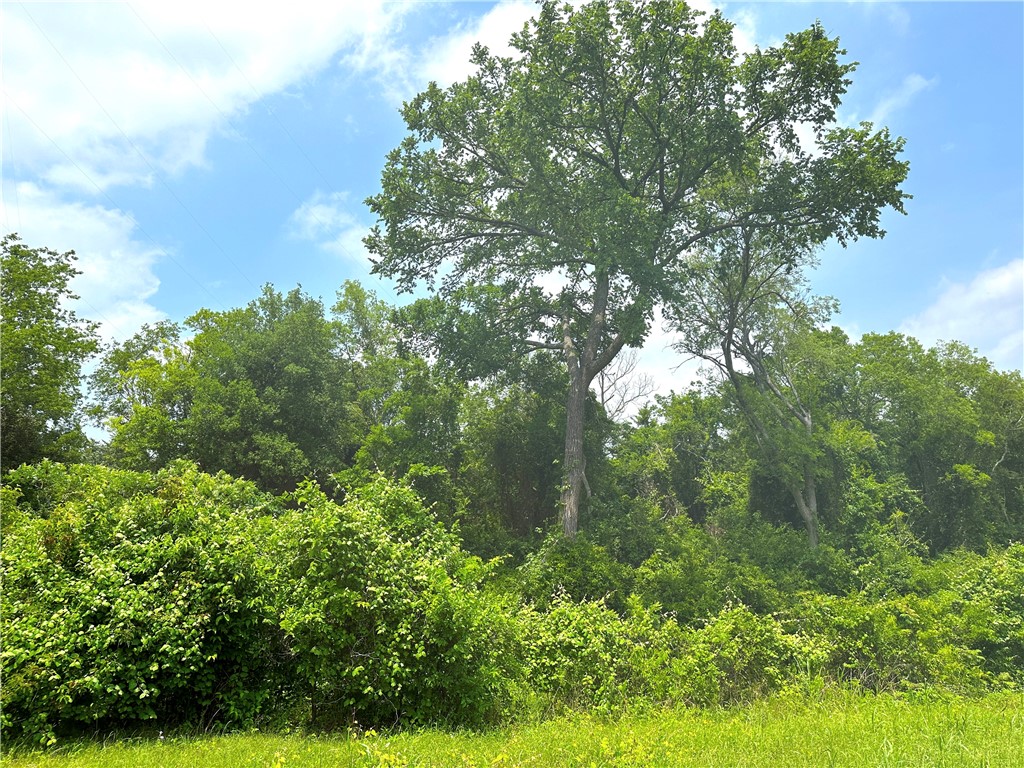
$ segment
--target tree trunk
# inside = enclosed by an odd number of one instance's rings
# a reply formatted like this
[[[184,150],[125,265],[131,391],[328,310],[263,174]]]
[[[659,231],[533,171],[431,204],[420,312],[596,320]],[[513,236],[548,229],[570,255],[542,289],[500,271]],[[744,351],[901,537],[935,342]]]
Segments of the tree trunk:
[[[566,408],[566,429],[563,473],[564,485],[561,498],[561,512],[563,533],[566,538],[573,538],[577,531],[582,496],[586,483],[585,473],[586,463],[584,451],[584,430],[585,410],[588,387],[582,370],[578,369],[572,374]]]
[[[803,488],[792,487],[791,492],[799,512],[805,524],[807,530],[810,549],[816,549],[819,544],[819,536],[817,516],[816,483],[811,467],[804,467],[804,481]]]
[[[599,352],[599,346],[606,329],[606,314],[610,279],[607,271],[599,271],[595,277],[594,303],[584,346],[579,350],[573,337],[568,315],[562,318],[562,345],[570,381],[567,403],[563,483],[560,514],[565,538],[573,538],[577,532],[583,492],[590,492],[585,472],[584,435],[585,408],[591,382],[614,358],[624,346],[627,337],[621,331]]]

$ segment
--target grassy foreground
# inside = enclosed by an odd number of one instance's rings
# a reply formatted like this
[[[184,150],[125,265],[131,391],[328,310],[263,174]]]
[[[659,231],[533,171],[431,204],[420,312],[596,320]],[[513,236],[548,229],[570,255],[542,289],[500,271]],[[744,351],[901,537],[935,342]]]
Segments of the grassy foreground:
[[[255,734],[156,740],[131,740],[108,744],[78,743],[45,752],[17,752],[5,755],[3,764],[12,768],[190,768],[194,766],[292,768],[347,766],[882,766],[1019,766],[1024,764],[1024,694],[998,694],[979,699],[918,700],[835,693],[813,702],[779,699],[723,711],[663,711],[610,720],[579,716],[480,734],[431,731],[330,737],[310,737]]]

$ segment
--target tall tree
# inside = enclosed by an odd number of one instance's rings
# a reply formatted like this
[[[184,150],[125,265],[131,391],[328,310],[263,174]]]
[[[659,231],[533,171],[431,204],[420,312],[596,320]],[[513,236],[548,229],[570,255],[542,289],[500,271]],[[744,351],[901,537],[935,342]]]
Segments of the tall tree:
[[[1019,539],[1024,520],[1024,383],[1019,372],[1001,372],[964,345],[954,342],[927,349],[916,340],[896,333],[865,335],[857,346],[857,385],[851,399],[858,404],[861,422],[885,449],[885,472],[903,474],[924,502],[924,515],[910,520],[917,532],[934,552],[962,546],[983,550],[988,546]]]
[[[856,128],[834,127],[834,116],[855,65],[838,60],[844,51],[817,26],[788,36],[780,46],[738,56],[730,25],[718,12],[704,19],[680,1],[602,2],[572,7],[544,1],[537,17],[511,39],[516,55],[498,58],[479,45],[472,54],[477,73],[445,90],[433,83],[402,109],[410,133],[387,158],[381,192],[367,201],[380,220],[366,240],[378,273],[396,278],[403,291],[425,282],[448,300],[472,306],[474,297],[501,298],[497,323],[522,352],[543,348],[560,353],[568,372],[561,514],[565,535],[575,535],[586,481],[583,430],[585,406],[591,382],[625,348],[643,343],[656,306],[675,295],[678,269],[695,247],[713,235],[734,229],[785,228],[813,242],[879,234],[879,211],[887,205],[901,211],[907,164],[897,159],[903,142],[865,124]],[[816,146],[805,149],[796,136],[799,126],[810,128]]]
[[[721,233],[703,243],[698,257],[691,259],[682,274],[685,288],[668,312],[678,331],[677,350],[710,363],[725,379],[750,430],[761,462],[779,475],[806,527],[811,548],[819,546],[816,469],[815,416],[809,396],[806,368],[815,365],[814,355],[807,348],[811,330],[831,316],[831,301],[804,299],[802,268],[814,263],[814,252],[804,237],[789,238],[786,231],[742,227]]]
[[[4,470],[45,458],[76,459],[76,449],[84,443],[77,412],[81,367],[84,361],[97,350],[96,325],[80,319],[66,304],[77,297],[70,290],[69,283],[79,272],[74,268],[75,252],[60,253],[46,248],[29,248],[15,234],[3,237],[0,255],[0,441],[0,467]]]
[[[180,327],[172,322],[145,328],[130,340],[109,349],[91,379],[94,400],[93,415],[113,433],[108,452],[114,462],[131,469],[157,469],[176,457],[192,459],[208,472],[221,470],[253,480],[269,491],[290,490],[307,475],[323,478],[350,463],[362,436],[362,419],[356,411],[353,363],[338,352],[356,346],[345,333],[355,331],[325,317],[323,304],[296,288],[285,295],[266,285],[260,297],[245,307],[222,312],[200,310]]]

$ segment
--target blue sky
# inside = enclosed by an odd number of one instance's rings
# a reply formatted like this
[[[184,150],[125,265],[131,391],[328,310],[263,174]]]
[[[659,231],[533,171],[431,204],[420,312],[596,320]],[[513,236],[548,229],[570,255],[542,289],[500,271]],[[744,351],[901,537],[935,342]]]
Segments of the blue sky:
[[[126,338],[146,322],[182,319],[200,308],[226,309],[247,304],[267,281],[284,291],[297,285],[329,302],[344,279],[359,279],[390,301],[397,300],[390,284],[373,279],[361,239],[374,219],[361,201],[377,191],[385,156],[404,136],[398,106],[433,79],[445,84],[467,76],[469,47],[478,39],[499,51],[536,7],[519,0],[498,3],[444,2],[263,2],[7,3],[1,7],[3,99],[0,230],[19,233],[27,244],[79,252],[79,314],[100,321],[106,338]],[[771,44],[818,19],[860,65],[838,116],[844,124],[873,119],[906,138],[910,164],[908,216],[886,215],[886,239],[825,248],[811,287],[839,299],[843,311],[835,320],[853,335],[899,329],[926,343],[958,338],[1006,369],[1023,367],[1024,303],[1024,4],[1018,2],[714,3],[734,22],[740,50]],[[681,388],[688,373],[666,349],[672,334],[659,328],[653,333],[641,364],[662,389]]]

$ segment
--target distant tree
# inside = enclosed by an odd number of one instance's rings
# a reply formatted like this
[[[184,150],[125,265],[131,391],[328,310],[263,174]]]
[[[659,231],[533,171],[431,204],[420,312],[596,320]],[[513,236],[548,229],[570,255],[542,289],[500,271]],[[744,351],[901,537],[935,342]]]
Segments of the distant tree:
[[[175,458],[189,458],[209,472],[221,470],[252,480],[270,491],[290,490],[305,476],[324,477],[350,463],[362,437],[363,421],[355,406],[355,364],[338,351],[351,343],[340,324],[326,317],[322,303],[296,288],[284,295],[267,285],[259,298],[244,308],[219,313],[203,309],[185,321],[183,328],[169,322],[146,328],[130,340],[109,349],[91,379],[95,403],[92,414],[112,432],[109,454],[113,462],[130,469],[157,469]]]
[[[881,472],[902,474],[922,498],[924,512],[911,521],[918,535],[936,552],[962,546],[982,550],[990,545],[1019,540],[1024,527],[1024,383],[1018,371],[1001,372],[961,343],[946,343],[928,350],[913,338],[894,333],[865,335],[857,347],[857,386],[850,399],[859,406],[861,422],[884,448]]]
[[[804,298],[802,269],[814,263],[814,252],[802,238],[793,243],[785,232],[740,228],[709,238],[684,273],[685,289],[669,310],[680,339],[675,344],[680,351],[709,363],[728,384],[734,400],[749,427],[758,459],[785,485],[804,523],[812,549],[819,543],[816,467],[819,450],[815,433],[816,416],[806,370],[816,364],[808,346],[813,328],[829,319],[832,306],[828,300],[809,300]]]
[[[620,494],[630,499],[645,499],[660,509],[662,518],[668,519],[684,514],[699,524],[705,521],[706,509],[701,499],[701,482],[723,450],[724,432],[721,422],[724,406],[722,399],[716,393],[693,390],[683,394],[656,397],[655,404],[641,408],[632,427],[617,446],[612,464],[620,487]]]
[[[366,240],[378,273],[396,278],[401,291],[440,280],[439,295],[470,313],[482,308],[510,356],[547,349],[560,355],[568,373],[561,510],[564,535],[574,536],[587,483],[583,425],[590,385],[623,349],[643,344],[656,306],[676,297],[678,273],[695,247],[717,234],[734,230],[782,229],[810,243],[877,235],[880,210],[887,205],[901,211],[907,164],[897,159],[903,142],[866,124],[856,128],[834,127],[835,112],[855,65],[838,61],[844,51],[817,26],[787,36],[781,45],[740,56],[733,45],[732,25],[716,13],[704,20],[682,2],[592,2],[576,10],[557,2],[543,2],[537,18],[511,39],[517,54],[499,58],[477,45],[472,58],[477,73],[445,90],[433,84],[402,109],[410,134],[387,158],[381,192],[367,201],[380,221]],[[816,138],[813,150],[800,145],[797,127],[807,128]]]
[[[414,486],[440,515],[450,517],[457,502],[446,491],[461,462],[459,411],[465,389],[464,383],[448,366],[431,363],[406,341],[406,331],[399,323],[395,309],[355,282],[347,281],[339,291],[332,311],[342,339],[340,353],[352,363],[355,399],[350,410],[359,418],[361,441],[352,465],[342,478],[347,485],[358,485],[371,481],[379,472],[394,478],[415,474]]]
[[[74,460],[85,443],[78,412],[81,366],[97,349],[96,324],[80,319],[67,303],[78,298],[70,290],[70,281],[80,272],[74,268],[75,255],[73,251],[61,253],[45,248],[29,248],[22,243],[16,234],[3,237],[0,267],[0,442],[0,467],[4,470],[43,459]]]

